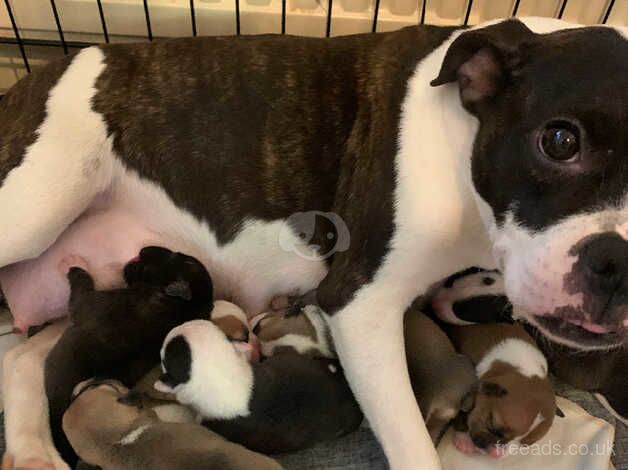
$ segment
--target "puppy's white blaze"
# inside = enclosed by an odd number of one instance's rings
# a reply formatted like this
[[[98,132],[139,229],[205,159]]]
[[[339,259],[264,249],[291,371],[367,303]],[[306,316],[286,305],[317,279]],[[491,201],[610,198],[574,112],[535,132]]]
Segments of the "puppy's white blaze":
[[[543,354],[536,348],[526,341],[516,338],[509,338],[493,346],[476,366],[476,372],[478,377],[482,377],[492,366],[495,361],[499,361],[507,363],[515,367],[523,375],[530,378],[535,377],[546,378],[548,370],[547,361]]]
[[[205,418],[216,418],[229,419],[250,414],[249,404],[253,388],[253,372],[251,366],[244,356],[236,351],[231,343],[220,329],[210,321],[196,320],[184,324],[172,330],[165,339],[161,354],[163,360],[166,344],[176,336],[183,336],[191,349],[191,376],[189,381],[174,387],[174,392],[179,402],[190,406]]]
[[[226,317],[227,316],[232,316],[234,317],[244,324],[248,326],[248,321],[247,317],[245,313],[241,308],[234,304],[230,302],[222,300],[218,300],[214,302],[214,307],[211,313],[211,319],[214,320]]]
[[[117,444],[124,445],[130,445],[136,442],[142,435],[150,426],[149,424],[145,424],[140,426],[123,437]]]
[[[0,189],[0,216],[4,226],[12,229],[0,232],[0,267],[19,261],[40,255],[83,210],[91,203],[94,196],[105,188],[111,179],[112,149],[112,138],[107,136],[107,129],[102,116],[91,109],[91,101],[96,92],[95,82],[105,67],[103,52],[98,48],[92,47],[78,53],[58,82],[51,90],[46,105],[46,116],[37,131],[37,139],[25,151],[22,163],[10,171]]]

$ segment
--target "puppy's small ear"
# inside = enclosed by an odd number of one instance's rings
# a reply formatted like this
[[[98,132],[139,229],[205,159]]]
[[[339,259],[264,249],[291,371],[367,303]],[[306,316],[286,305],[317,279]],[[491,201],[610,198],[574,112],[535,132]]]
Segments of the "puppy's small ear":
[[[141,393],[135,390],[131,390],[125,395],[120,397],[117,401],[122,404],[140,409],[143,408],[143,397]]]
[[[557,406],[556,405],[555,415],[559,417],[564,418],[565,416],[562,410]]]
[[[166,286],[165,291],[166,295],[173,297],[180,298],[184,300],[188,301],[192,299],[192,294],[190,286],[188,282],[180,280],[171,283]]]
[[[444,58],[439,75],[431,83],[432,87],[458,81],[461,99],[465,107],[470,110],[478,103],[486,99],[496,96],[510,79],[519,62],[518,52],[520,44],[535,35],[524,24],[517,20],[508,20],[484,28],[464,32],[452,42]]]
[[[496,383],[492,382],[483,382],[480,386],[480,393],[489,396],[499,398],[497,397],[502,397],[508,394],[507,389]]]

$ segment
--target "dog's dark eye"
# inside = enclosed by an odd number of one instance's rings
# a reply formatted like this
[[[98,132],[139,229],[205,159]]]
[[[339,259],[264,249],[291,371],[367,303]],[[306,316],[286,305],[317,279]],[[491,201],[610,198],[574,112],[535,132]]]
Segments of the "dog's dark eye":
[[[577,127],[571,123],[564,121],[555,121],[548,124],[539,136],[539,149],[544,156],[550,159],[561,162],[567,162],[573,160],[578,156],[580,149],[580,140],[579,131]]]

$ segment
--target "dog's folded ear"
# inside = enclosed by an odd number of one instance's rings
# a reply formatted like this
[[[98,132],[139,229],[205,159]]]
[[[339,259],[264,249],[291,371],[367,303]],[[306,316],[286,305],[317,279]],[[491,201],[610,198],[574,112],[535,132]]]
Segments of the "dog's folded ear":
[[[534,33],[518,20],[508,20],[491,26],[462,33],[459,37],[454,40],[447,51],[438,76],[430,83],[433,87],[456,81],[459,83],[461,100],[466,108],[473,111],[476,104],[494,96],[508,83],[519,63],[519,50],[521,44],[533,37]]]

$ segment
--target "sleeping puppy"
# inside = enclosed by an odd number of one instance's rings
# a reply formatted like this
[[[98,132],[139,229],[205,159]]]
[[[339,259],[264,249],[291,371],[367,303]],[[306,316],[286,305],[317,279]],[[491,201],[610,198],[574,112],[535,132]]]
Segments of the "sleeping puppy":
[[[479,385],[474,404],[466,419],[467,433],[459,433],[454,442],[459,450],[469,453],[478,450],[493,457],[500,457],[506,453],[507,445],[530,445],[544,436],[550,428],[557,410],[554,391],[549,379],[546,359],[530,337],[520,325],[498,324],[485,324],[465,326],[451,326],[450,337],[459,352],[468,356],[474,362],[479,380]]]
[[[76,386],[72,404],[63,416],[63,429],[73,447],[84,461],[90,465],[100,467],[105,470],[134,470],[139,469],[162,470],[204,470],[208,469],[223,470],[281,470],[281,466],[273,459],[248,450],[240,445],[229,442],[200,425],[187,423],[166,423],[161,421],[152,409],[144,407],[139,394],[130,395],[122,383],[115,381],[91,381]]]
[[[406,313],[404,319],[405,345],[409,371],[413,390],[425,419],[432,440],[436,443],[447,425],[458,413],[476,382],[475,368],[467,357],[457,353],[444,332],[431,320],[415,307],[411,307]],[[270,314],[258,321],[254,329],[260,341],[263,356],[270,356],[282,353],[296,353],[322,357],[335,357],[329,330],[319,307],[312,305],[302,307],[297,305],[287,309],[284,314]]]
[[[471,267],[450,276],[442,282],[431,298],[431,306],[437,318],[448,324],[467,325],[481,323],[512,322],[512,305],[504,293],[505,289],[502,274],[495,270],[487,270],[476,267]]]
[[[293,305],[279,313],[264,314],[256,323],[253,330],[259,340],[262,355],[268,357],[284,352],[289,352],[327,358],[336,358],[330,331],[321,309],[315,305],[295,306]]]
[[[45,388],[49,403],[51,429],[55,444],[66,461],[73,465],[75,456],[61,429],[61,419],[70,402],[73,388],[80,382],[91,377],[117,378],[130,386],[159,362],[159,348],[164,338],[173,327],[192,319],[208,317],[212,307],[212,281],[204,266],[194,258],[159,247],[148,247],[141,250],[139,257],[126,265],[124,271],[127,288],[96,292],[91,276],[80,268],[72,267],[67,274],[71,289],[69,308],[70,325],[48,355],[45,365]]]
[[[222,300],[217,300],[214,304],[211,316],[211,321],[219,327],[233,344],[244,353],[249,361],[257,362],[259,360],[260,350],[258,339],[249,326],[249,322],[245,312],[235,304]]]
[[[576,388],[598,393],[598,399],[611,413],[624,422],[628,422],[628,376],[625,372],[628,368],[628,348],[622,348],[610,350],[592,351],[585,354],[578,350],[546,340],[537,344],[547,359],[550,370],[556,377]],[[525,318],[520,309],[512,306],[505,293],[502,274],[497,271],[489,271],[479,268],[468,268],[447,278],[435,292],[429,304],[436,317],[446,323],[462,325],[491,322],[503,322],[512,323],[514,318]],[[525,325],[532,336],[539,335],[533,326]]]
[[[411,307],[405,314],[404,321],[405,348],[412,388],[423,415],[432,440],[436,445],[447,425],[462,410],[469,411],[472,401],[471,393],[477,381],[474,366],[466,356],[457,353],[447,336],[433,321],[415,307]]]
[[[253,450],[268,454],[287,452],[305,448],[322,441],[338,437],[356,429],[362,421],[362,414],[336,361],[293,354],[279,354],[259,363],[249,363],[212,321],[195,320],[177,327],[168,334],[161,351],[163,374],[155,386],[158,390],[175,394],[179,402],[193,407],[205,420],[205,424],[231,441],[240,443]]]

